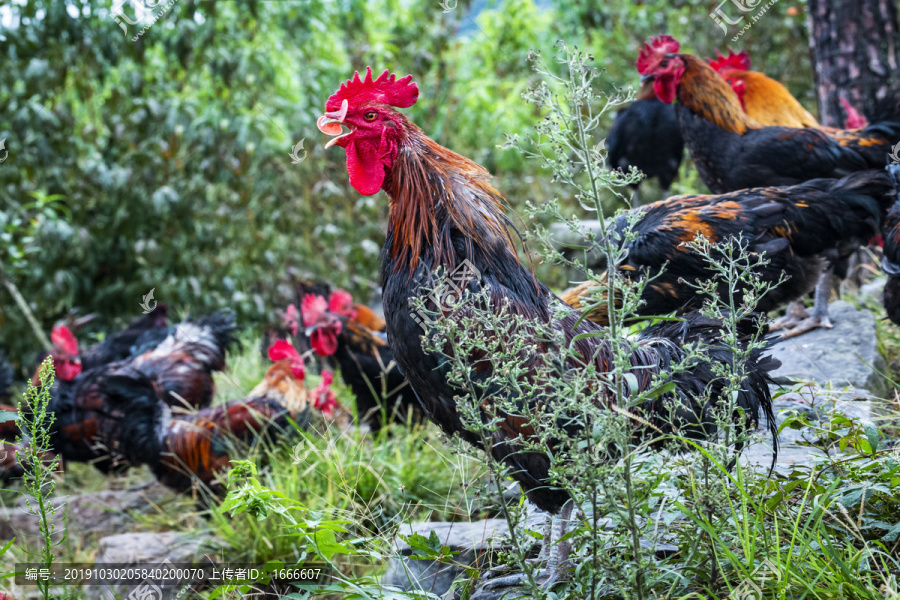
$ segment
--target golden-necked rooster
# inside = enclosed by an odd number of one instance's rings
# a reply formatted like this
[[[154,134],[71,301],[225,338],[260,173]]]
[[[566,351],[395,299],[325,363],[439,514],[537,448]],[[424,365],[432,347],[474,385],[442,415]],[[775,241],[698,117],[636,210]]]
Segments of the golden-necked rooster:
[[[692,55],[679,52],[679,43],[670,36],[658,36],[644,46],[637,61],[637,69],[643,76],[652,77],[656,96],[664,102],[680,101],[675,106],[681,132],[704,182],[715,194],[759,186],[791,185],[818,178],[838,178],[859,170],[878,169],[885,167],[887,153],[900,137],[900,93],[892,93],[882,101],[872,117],[870,125],[858,130],[840,130],[828,132],[812,127],[800,128],[764,126],[745,113],[738,97],[724,79],[706,62]]]
[[[794,313],[774,324],[772,330],[783,330],[786,339],[818,327],[830,327],[827,311],[828,285],[816,285],[825,264],[846,257],[880,231],[885,213],[897,200],[897,192],[888,173],[881,169],[855,173],[839,180],[820,179],[793,186],[748,189],[720,195],[693,195],[677,196],[636,209],[641,216],[633,225],[634,239],[627,243],[628,255],[618,268],[626,277],[645,277],[656,274],[662,264],[667,263],[666,269],[644,288],[639,315],[652,316],[697,307],[702,299],[696,293],[696,283],[711,276],[704,259],[684,245],[700,233],[714,243],[740,239],[751,253],[764,253],[769,263],[759,268],[758,275],[765,282],[776,283],[784,273],[789,279],[759,300],[757,310],[767,312],[802,297],[815,286],[817,299],[813,315],[803,318]],[[602,325],[607,325],[606,286],[590,281],[568,291],[561,297],[569,306],[589,312],[587,317]],[[630,215],[623,215],[616,222],[615,229],[621,233],[626,227]],[[731,292],[723,287],[719,293],[726,299]]]
[[[727,57],[717,50],[717,58],[708,60],[710,65],[733,89],[749,117],[764,126],[779,126],[799,128],[815,128],[830,132],[839,132],[836,128],[822,126],[781,83],[759,72],[750,70],[751,62],[749,55],[744,51],[737,53],[730,49]],[[844,129],[858,129],[866,126],[869,122],[844,98],[840,98],[841,103],[846,113]]]
[[[390,197],[389,225],[383,253],[382,278],[387,329],[393,354],[429,417],[449,435],[456,435],[482,448],[482,439],[464,427],[454,399],[461,391],[448,382],[449,366],[443,355],[422,350],[420,320],[413,316],[410,300],[421,297],[429,311],[443,314],[433,296],[437,271],[449,273],[462,266],[476,274],[459,285],[473,293],[489,294],[488,310],[505,311],[555,327],[579,357],[568,357],[561,369],[577,370],[588,364],[604,374],[613,360],[609,342],[594,336],[601,328],[571,309],[559,320],[554,314],[565,307],[519,260],[500,193],[491,186],[489,173],[476,163],[435,143],[396,109],[414,105],[419,92],[410,75],[399,79],[386,71],[374,79],[370,68],[363,79],[357,73],[326,101],[325,114],[317,120],[320,131],[334,137],[325,145],[343,147],[351,185],[363,195],[372,195],[383,189]],[[522,439],[533,439],[535,423],[528,412],[542,410],[536,401],[517,397],[524,415],[497,415],[491,397],[483,400],[484,419],[501,418],[490,452],[511,467],[511,473],[537,507],[565,516],[573,507],[567,492],[549,483],[551,456],[524,447]],[[721,324],[692,312],[683,322],[647,328],[633,344],[632,373],[639,389],[648,389],[654,373],[662,373],[667,365],[682,359],[684,343],[701,342],[711,361],[728,363],[734,355],[720,344]],[[705,390],[712,405],[719,402],[723,383],[705,362],[670,377],[675,389],[663,401],[643,406],[644,418],[659,422],[661,405],[670,402],[681,406],[688,422],[706,424]],[[759,411],[772,412],[765,374],[778,363],[755,353],[746,366],[748,378],[737,400],[749,422],[758,419]],[[544,340],[536,339],[534,352],[522,360],[523,379],[543,387],[532,379],[545,360],[558,361],[561,351]],[[494,367],[491,356],[478,357],[469,374],[480,382],[490,380]],[[554,544],[547,568],[549,585],[555,580],[565,544]],[[620,401],[613,387],[604,386],[596,390],[596,404],[603,408]],[[514,390],[498,388],[495,395],[511,400]],[[554,398],[543,396],[541,406],[554,403]]]
[[[731,86],[749,117],[764,126],[779,126],[799,128],[820,128],[819,123],[781,83],[759,72],[750,70],[751,62],[749,55],[745,52],[736,53],[729,49],[729,54],[726,56],[717,51],[717,58],[708,60],[711,67]]]
[[[765,126],[746,114],[738,97],[726,81],[706,62],[689,54],[679,52],[680,44],[669,35],[652,38],[640,52],[636,67],[643,76],[652,78],[657,97],[664,102],[672,102],[677,98],[676,112],[680,129],[703,181],[716,194],[752,187],[793,185],[817,178],[838,178],[860,170],[884,168],[887,154],[896,139],[900,139],[900,91],[894,90],[876,108],[871,124],[861,129],[843,130]],[[834,264],[829,262],[818,285],[823,289],[829,289]],[[820,317],[828,311],[820,303],[829,301],[827,295],[820,294],[813,316],[820,315],[819,322],[828,325]]]
[[[380,429],[386,421],[419,421],[422,416],[418,402],[395,361],[385,335],[368,327],[363,321],[377,325],[369,309],[353,302],[350,294],[342,290],[334,290],[327,301],[322,296],[308,295],[304,298],[301,311],[304,326],[309,335],[312,349],[320,356],[334,358],[339,365],[341,377],[355,394],[358,419],[374,430]]]

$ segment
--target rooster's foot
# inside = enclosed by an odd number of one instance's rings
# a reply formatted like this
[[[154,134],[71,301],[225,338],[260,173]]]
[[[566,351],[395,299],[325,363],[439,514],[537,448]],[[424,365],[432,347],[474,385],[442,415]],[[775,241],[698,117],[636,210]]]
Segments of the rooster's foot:
[[[544,568],[535,570],[532,575],[535,582],[543,589],[548,591],[559,583],[567,580],[571,577],[569,571],[575,566],[568,560],[562,563],[555,569]],[[524,587],[528,580],[526,573],[516,573],[500,577],[493,577],[485,581],[491,574],[500,572],[502,570],[498,569],[489,571],[482,579],[485,582],[480,586],[486,590],[495,590],[499,588],[512,587]]]
[[[830,329],[834,326],[826,314],[825,316],[812,316],[802,321],[790,329],[784,330],[781,336],[784,339],[789,339],[810,331],[817,329]]]
[[[567,539],[563,539],[566,533],[568,522],[575,504],[570,500],[563,508],[559,516],[548,518],[544,530],[542,548],[537,559],[525,561],[528,565],[545,563],[545,567],[532,571],[533,580],[545,590],[549,590],[558,583],[569,579],[569,571],[574,567],[568,559],[572,549],[571,542]],[[526,573],[516,573],[498,578],[501,573],[508,571],[509,567],[489,570],[481,579],[485,582],[482,587],[487,590],[505,587],[523,586],[528,580]]]
[[[809,314],[801,301],[792,301],[789,305],[785,315],[773,321],[769,326],[769,332],[782,331],[790,330],[802,323],[810,318]]]

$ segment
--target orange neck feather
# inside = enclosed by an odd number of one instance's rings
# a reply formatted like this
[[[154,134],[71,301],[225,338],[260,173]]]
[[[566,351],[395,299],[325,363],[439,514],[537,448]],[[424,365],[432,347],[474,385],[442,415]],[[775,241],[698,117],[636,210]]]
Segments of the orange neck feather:
[[[730,76],[744,81],[744,104],[748,117],[765,126],[781,126],[799,128],[809,127],[818,128],[820,123],[794,98],[783,84],[761,73],[753,71],[737,71]]]
[[[385,320],[380,317],[369,307],[361,304],[354,304],[354,307],[357,313],[357,321],[366,327],[374,331],[383,331],[386,326]]]
[[[678,99],[688,108],[697,114],[713,122],[725,131],[742,135],[749,129],[761,128],[760,124],[748,117],[741,106],[740,101],[730,85],[715,72],[706,62],[687,54],[679,54],[685,66],[678,88]]]
[[[389,251],[396,271],[405,263],[414,271],[421,256],[429,249],[433,250],[436,264],[442,264],[452,269],[457,265],[451,237],[452,228],[460,231],[464,238],[483,248],[496,252],[497,246],[504,247],[517,257],[514,243],[507,226],[512,226],[504,211],[502,195],[490,185],[490,174],[478,164],[435,143],[413,124],[408,123],[406,136],[392,170],[386,179],[384,187],[390,197],[389,231],[392,241]]]

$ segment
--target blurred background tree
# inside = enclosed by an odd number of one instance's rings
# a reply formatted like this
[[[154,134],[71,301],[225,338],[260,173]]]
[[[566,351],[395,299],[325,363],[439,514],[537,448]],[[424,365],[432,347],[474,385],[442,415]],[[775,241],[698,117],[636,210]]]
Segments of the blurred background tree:
[[[809,23],[812,59],[816,66],[814,70],[821,123],[830,126],[841,127],[848,115],[841,103],[842,98],[864,114],[871,115],[878,101],[886,96],[898,78],[898,63],[900,59],[900,35],[898,31],[898,1],[892,0],[809,0]]]
[[[198,313],[231,306],[246,325],[266,322],[293,297],[292,276],[318,277],[347,288],[365,301],[375,299],[387,204],[382,194],[363,199],[347,185],[342,152],[324,152],[315,123],[327,97],[357,68],[387,69],[415,75],[423,95],[407,114],[438,142],[474,159],[495,173],[514,208],[527,199],[540,202],[558,194],[548,175],[516,153],[497,150],[503,133],[523,132],[535,117],[520,97],[531,75],[525,59],[530,48],[548,51],[559,37],[591,50],[612,86],[638,85],[634,62],[640,41],[666,31],[681,39],[685,49],[707,57],[730,41],[708,15],[718,3],[704,0],[506,0],[449,0],[322,0],[226,2],[179,0],[133,43],[143,25],[115,22],[111,0],[19,0],[0,4],[0,135],[9,154],[0,165],[0,223],[12,231],[23,220],[35,224],[26,239],[16,238],[24,256],[9,273],[46,330],[73,307],[100,317],[82,338],[139,314],[141,297],[154,287],[157,300]],[[808,108],[815,109],[803,2],[782,0],[734,46],[750,51],[755,67],[786,83]],[[0,345],[20,360],[41,346],[5,288],[0,287]],[[35,197],[57,197],[60,219],[38,219],[31,213]],[[167,3],[156,0],[125,0],[120,12],[135,22],[138,2],[146,1],[150,21]],[[304,139],[305,160],[292,165],[291,148]],[[566,285],[559,273],[540,273],[556,286]],[[4,267],[13,259],[7,249],[0,247]]]

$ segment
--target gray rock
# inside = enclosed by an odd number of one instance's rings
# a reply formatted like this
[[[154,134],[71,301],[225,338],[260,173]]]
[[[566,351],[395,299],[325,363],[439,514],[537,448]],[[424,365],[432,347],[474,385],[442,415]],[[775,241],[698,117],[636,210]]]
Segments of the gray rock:
[[[64,521],[68,530],[73,533],[101,536],[120,533],[136,523],[135,514],[148,512],[166,497],[172,496],[172,492],[154,480],[150,485],[126,490],[107,490],[86,494],[54,498],[50,500],[57,509],[56,521],[58,531],[62,531]],[[32,537],[38,535],[38,519],[26,510],[25,497],[19,499],[15,507],[0,509],[0,539],[8,539],[15,536]]]
[[[870,423],[875,415],[874,403],[865,399],[872,397],[868,391],[851,388],[837,392],[814,388],[800,392],[784,394],[772,403],[777,423],[780,427],[791,410],[804,415],[813,422],[827,419],[830,413],[835,412]],[[812,465],[812,454],[821,454],[821,450],[802,444],[806,440],[815,440],[814,432],[809,428],[795,429],[785,428],[779,436],[778,456],[774,468],[775,472],[784,475],[789,474],[795,466]],[[759,428],[764,437],[763,441],[749,445],[740,458],[743,465],[768,470],[772,464],[772,442],[768,435],[768,427],[764,418]]]
[[[454,600],[458,595],[459,590],[450,590],[450,586],[456,578],[466,575],[461,565],[475,566],[486,572],[493,564],[492,559],[497,550],[510,550],[507,522],[501,518],[468,523],[415,523],[401,527],[399,534],[408,535],[413,531],[427,538],[434,531],[442,544],[459,553],[452,558],[452,564],[433,561],[419,561],[402,558],[392,560],[381,584],[405,591],[429,592],[446,600]],[[654,550],[658,557],[662,558],[677,552],[678,548],[670,543],[664,523],[657,526],[660,536],[656,541],[640,540],[643,547]],[[525,524],[517,528],[521,536],[526,529],[542,533],[548,514],[526,502]],[[472,592],[471,600],[489,600],[502,597],[515,598],[518,588],[509,586],[486,590],[481,581]],[[395,546],[401,556],[409,556],[412,552],[410,546],[398,538]],[[608,530],[614,527],[611,518],[601,518],[598,525]],[[590,507],[586,504],[583,508],[586,518],[590,519]],[[536,544],[530,544],[533,552],[537,550]]]
[[[880,306],[882,299],[882,295],[887,279],[886,277],[879,277],[861,286],[859,290],[859,300],[866,302],[871,302]]]
[[[224,541],[209,534],[193,532],[146,532],[142,533],[127,533],[105,537],[100,540],[96,565],[114,563],[124,566],[131,565],[150,568],[170,565],[199,564],[209,560],[218,562],[222,559],[217,555],[225,545]],[[92,600],[111,600],[117,597],[123,597],[142,584],[125,584],[109,582],[109,585],[88,585],[83,588],[86,596]],[[180,586],[161,586],[157,594],[151,597],[166,600],[182,597]]]
[[[216,551],[224,547],[224,542],[220,539],[206,534],[190,532],[141,532],[120,534],[102,538],[99,543],[97,563],[128,563],[139,564],[152,563],[167,559],[174,563],[191,563],[205,556],[211,551]]]
[[[439,596],[446,594],[451,583],[465,571],[460,565],[479,565],[488,562],[492,552],[504,547],[506,537],[509,531],[505,519],[488,519],[483,521],[454,523],[436,523],[432,522],[405,524],[400,528],[399,533],[408,536],[415,532],[427,538],[434,531],[443,544],[459,554],[452,557],[451,562],[403,559],[394,559],[390,564],[382,580],[382,584],[406,591],[412,590],[429,592]],[[397,537],[396,548],[401,556],[406,557],[412,555],[412,550],[406,542]]]
[[[813,382],[822,387],[842,388],[851,387],[867,389],[877,395],[887,395],[889,383],[876,372],[884,369],[884,362],[878,351],[874,316],[868,310],[859,310],[847,301],[836,301],[829,306],[829,313],[835,328],[829,330],[821,329],[812,331],[792,339],[779,341],[771,349],[771,354],[782,362],[782,366],[772,374],[777,382],[786,384],[795,381]]]

